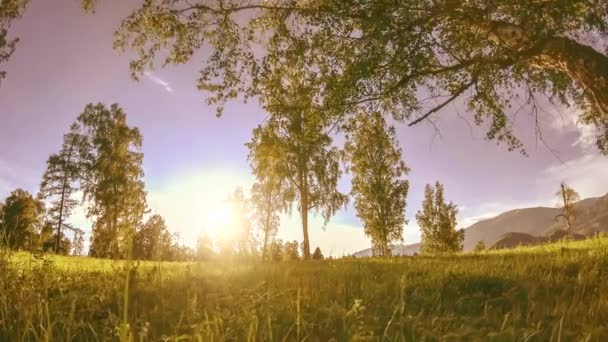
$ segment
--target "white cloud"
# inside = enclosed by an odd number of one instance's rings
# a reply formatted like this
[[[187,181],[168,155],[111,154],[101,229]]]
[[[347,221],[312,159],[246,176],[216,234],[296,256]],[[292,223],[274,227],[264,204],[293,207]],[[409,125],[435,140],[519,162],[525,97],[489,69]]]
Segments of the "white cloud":
[[[171,93],[175,92],[168,82],[155,75],[154,73],[145,70],[144,74],[146,78],[147,78],[156,84],[162,86],[167,92]]]
[[[556,190],[559,182],[564,181],[577,190],[582,198],[592,197],[605,195],[608,191],[608,157],[595,153],[587,154],[562,164],[558,164],[545,169],[542,183],[550,185],[552,190]]]
[[[591,125],[587,125],[579,122],[578,119],[581,113],[579,110],[573,109],[557,109],[550,111],[551,119],[551,127],[555,130],[561,133],[577,133],[578,135],[577,139],[572,144],[572,146],[578,147],[585,152],[592,152],[596,150],[596,142],[597,128]]]

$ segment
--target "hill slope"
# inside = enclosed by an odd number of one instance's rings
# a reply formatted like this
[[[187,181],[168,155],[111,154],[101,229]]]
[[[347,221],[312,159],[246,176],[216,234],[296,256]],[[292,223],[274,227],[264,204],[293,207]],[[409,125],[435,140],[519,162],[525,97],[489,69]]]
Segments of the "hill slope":
[[[520,239],[531,242],[536,237],[549,237],[554,233],[565,228],[565,224],[555,219],[561,212],[559,208],[535,207],[508,211],[493,218],[478,222],[465,229],[464,251],[471,250],[478,241],[483,240],[486,246],[492,246],[504,238],[514,241]],[[602,197],[584,199],[575,204],[577,215],[573,224],[573,233],[583,235],[589,235],[603,231],[608,231],[608,194]],[[523,233],[504,236],[509,233]]]

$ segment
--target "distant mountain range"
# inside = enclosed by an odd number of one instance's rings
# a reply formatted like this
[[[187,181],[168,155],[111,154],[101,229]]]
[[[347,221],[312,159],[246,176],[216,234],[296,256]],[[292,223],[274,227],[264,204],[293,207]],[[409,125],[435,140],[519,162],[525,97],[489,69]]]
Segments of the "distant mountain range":
[[[479,221],[465,229],[464,251],[471,251],[478,241],[483,241],[488,248],[510,248],[522,244],[530,245],[554,241],[564,236],[566,227],[564,222],[555,220],[561,212],[560,208],[537,207],[511,210],[492,218]],[[608,194],[601,197],[589,198],[580,201],[575,204],[577,215],[573,224],[573,231],[576,235],[575,238],[580,238],[600,232],[608,232]],[[396,245],[392,247],[393,255],[412,255],[419,252],[420,244],[412,244],[410,245]],[[371,256],[371,249],[366,249],[353,254],[357,257]]]

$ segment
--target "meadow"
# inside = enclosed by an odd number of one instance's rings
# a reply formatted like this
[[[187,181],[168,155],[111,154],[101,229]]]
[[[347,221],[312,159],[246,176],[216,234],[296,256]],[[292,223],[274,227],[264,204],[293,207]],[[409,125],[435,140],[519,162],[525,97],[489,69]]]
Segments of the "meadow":
[[[586,241],[562,242],[544,246],[437,257],[416,256],[379,259],[341,259],[301,262],[266,263],[241,260],[189,263],[112,261],[80,257],[47,256],[36,258],[28,253],[5,254],[0,259],[0,341],[129,341],[350,341],[608,341],[608,237],[598,237]]]

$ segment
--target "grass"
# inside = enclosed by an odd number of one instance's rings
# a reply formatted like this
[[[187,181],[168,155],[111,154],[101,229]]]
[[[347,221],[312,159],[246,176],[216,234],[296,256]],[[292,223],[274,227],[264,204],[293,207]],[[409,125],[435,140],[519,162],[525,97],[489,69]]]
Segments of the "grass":
[[[129,293],[124,292],[128,267],[122,262],[86,258],[53,256],[38,260],[24,252],[0,259],[0,341],[92,341],[121,340],[148,341],[432,341],[608,341],[608,238],[597,238],[585,241],[562,242],[546,246],[445,257],[411,257],[387,259],[351,259],[265,264],[257,262],[171,263],[142,262],[130,271]],[[123,318],[125,293],[128,297],[127,321]]]

